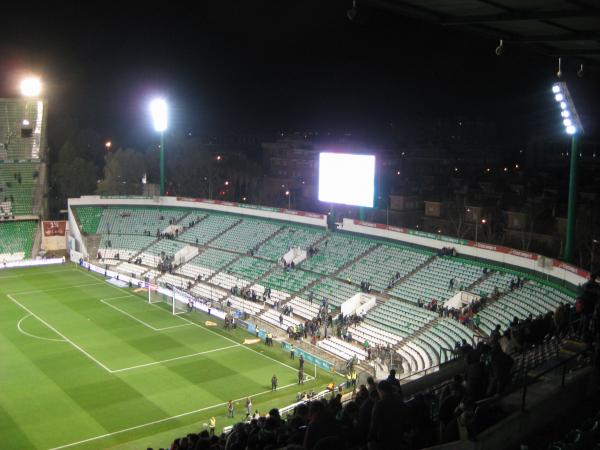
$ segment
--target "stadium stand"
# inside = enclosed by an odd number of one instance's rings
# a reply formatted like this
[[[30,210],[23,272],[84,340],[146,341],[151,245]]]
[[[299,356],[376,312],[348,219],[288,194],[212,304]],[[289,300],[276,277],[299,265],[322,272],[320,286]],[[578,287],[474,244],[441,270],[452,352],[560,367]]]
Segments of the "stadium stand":
[[[39,164],[32,162],[4,162],[0,161],[0,201],[7,204],[10,203],[10,208],[11,214],[18,215],[29,215],[33,213],[33,203],[34,189],[39,173]]]
[[[41,158],[44,145],[45,129],[45,103],[41,100],[3,99],[0,102],[0,134],[3,138],[0,144],[0,160],[37,160]]]
[[[254,315],[258,315],[263,311],[264,307],[264,303],[255,302],[241,298],[241,297],[231,295],[227,299],[228,305],[233,308],[241,312],[245,312]]]
[[[30,258],[32,250],[33,238],[37,225],[37,221],[0,221],[0,263],[25,259]]]
[[[408,274],[427,261],[434,253],[402,246],[389,244],[383,244],[351,265],[339,274],[340,278],[348,279],[356,283],[361,281],[365,281],[371,284],[371,288],[380,291],[387,289],[394,278],[400,279]]]
[[[177,272],[197,280],[198,276],[202,279],[206,279],[213,275],[215,272],[220,270],[239,256],[236,254],[215,249],[207,248],[187,263],[176,270]]]
[[[273,264],[267,261],[255,258],[244,256],[242,256],[225,268],[224,272],[252,282],[253,282],[262,276],[272,268]]]
[[[256,248],[261,243],[267,239],[282,227],[270,222],[248,219],[244,219],[239,223],[231,228],[211,242],[211,246],[231,250],[242,253],[246,253]]]
[[[99,254],[102,258],[111,259],[117,259],[116,256],[118,254],[120,260],[128,260],[139,252],[153,243],[156,239],[152,237],[136,235],[110,235],[106,234],[102,235],[99,247]]]
[[[266,277],[261,280],[261,284],[274,289],[284,291],[290,294],[292,294],[300,291],[321,277],[310,272],[295,269],[285,270],[279,266],[276,269],[269,273]]]
[[[446,301],[460,290],[466,290],[474,283],[483,276],[483,272],[480,266],[471,265],[458,258],[447,256],[449,257],[438,257],[433,261],[420,270],[415,273],[389,291],[389,294],[412,302],[416,303],[420,300],[426,303],[433,299],[440,301]]]
[[[359,287],[338,280],[333,278],[326,278],[301,295],[302,298],[309,299],[312,292],[314,301],[320,303],[326,299],[330,305],[339,308],[342,303],[360,291]]]
[[[80,207],[74,208],[74,210],[80,223],[82,232],[88,234],[96,234],[104,210],[100,207],[86,206],[84,207]]]
[[[294,226],[286,226],[278,233],[262,244],[257,250],[256,255],[270,260],[277,261],[292,248],[299,247],[306,250],[310,246],[315,244],[318,240],[327,235],[321,230],[306,227]]]
[[[186,230],[178,236],[178,240],[198,245],[205,245],[230,228],[240,222],[241,218],[233,215],[218,214],[212,213],[192,227]]]
[[[316,244],[316,248],[317,252],[300,265],[303,269],[312,271],[327,275],[332,274],[340,269],[348,263],[357,258],[375,245],[373,242],[367,239],[357,237],[355,238],[333,234]]]
[[[124,234],[132,234],[143,235],[148,233],[152,236],[156,236],[157,232],[161,232],[173,222],[177,222],[190,212],[184,209],[174,208],[158,208],[132,207],[108,207],[104,208],[97,230],[100,233],[113,235]]]

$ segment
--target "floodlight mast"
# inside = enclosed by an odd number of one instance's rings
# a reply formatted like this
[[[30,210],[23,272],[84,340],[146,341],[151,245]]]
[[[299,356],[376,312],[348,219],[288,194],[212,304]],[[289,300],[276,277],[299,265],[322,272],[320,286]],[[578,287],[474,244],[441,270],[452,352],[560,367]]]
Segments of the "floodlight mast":
[[[562,121],[565,128],[565,132],[571,136],[570,165],[569,181],[568,204],[567,224],[565,248],[563,258],[566,262],[573,262],[573,257],[574,235],[576,223],[576,204],[578,163],[579,155],[578,148],[579,134],[583,132],[583,128],[571,96],[569,91],[565,82],[559,82],[552,85],[552,91],[555,100],[560,106]]]
[[[151,112],[155,130],[160,133],[160,196],[165,196],[165,171],[164,154],[165,150],[164,139],[164,132],[166,131],[168,124],[168,119],[167,104],[165,100],[161,98],[156,98],[150,104],[150,110]]]

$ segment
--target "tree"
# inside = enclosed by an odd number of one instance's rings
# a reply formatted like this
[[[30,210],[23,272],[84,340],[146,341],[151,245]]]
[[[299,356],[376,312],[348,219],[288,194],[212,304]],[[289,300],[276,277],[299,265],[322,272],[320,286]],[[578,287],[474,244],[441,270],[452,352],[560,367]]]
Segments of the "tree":
[[[56,210],[66,208],[68,198],[77,197],[94,193],[97,179],[96,172],[96,167],[93,162],[78,156],[76,147],[69,141],[62,146],[58,153],[58,161],[51,166],[51,176],[50,180],[52,192],[51,199],[51,209]]]
[[[132,149],[120,149],[114,152],[108,152],[105,156],[104,179],[99,183],[97,193],[103,195],[140,195],[142,191],[142,187],[141,180],[146,171],[145,161],[141,154]]]

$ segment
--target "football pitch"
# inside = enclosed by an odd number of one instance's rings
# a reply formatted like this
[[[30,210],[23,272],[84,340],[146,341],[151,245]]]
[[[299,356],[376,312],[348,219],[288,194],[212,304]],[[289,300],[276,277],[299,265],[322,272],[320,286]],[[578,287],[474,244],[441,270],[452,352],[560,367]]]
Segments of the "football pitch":
[[[293,361],[276,345],[269,349],[261,343],[247,345],[242,342],[251,335],[242,330],[224,331],[219,320],[217,328],[206,326],[206,320],[215,320],[201,313],[172,315],[167,304],[149,304],[143,294],[109,284],[102,277],[84,270],[73,264],[0,271],[0,433],[4,447],[14,449],[76,449],[168,447],[174,438],[203,429],[211,416],[217,419],[217,430],[245,418],[245,398],[251,395],[253,407],[263,414],[273,407],[281,407],[294,402],[297,391],[319,390],[337,377],[319,369],[314,380],[314,366],[306,364],[307,382],[300,388],[297,383],[297,361]],[[231,399],[236,402],[234,419],[226,419],[226,402]],[[271,392],[270,380],[274,373],[279,379],[279,390]]]

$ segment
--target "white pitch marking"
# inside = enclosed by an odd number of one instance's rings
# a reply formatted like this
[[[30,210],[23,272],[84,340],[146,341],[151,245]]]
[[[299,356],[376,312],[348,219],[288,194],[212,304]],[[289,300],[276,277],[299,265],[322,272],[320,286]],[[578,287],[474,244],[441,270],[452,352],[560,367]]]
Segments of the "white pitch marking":
[[[167,362],[189,358],[197,356],[211,353],[228,349],[240,346],[238,345],[232,345],[230,346],[224,347],[186,355],[148,363],[120,369],[112,370],[112,373],[118,373],[145,367],[161,364]]]
[[[226,405],[226,401],[221,403],[198,409],[161,419],[149,422],[135,426],[108,433],[71,443],[51,448],[50,450],[58,450],[71,447],[89,442],[94,441],[119,434],[154,425],[198,413]],[[256,397],[273,392],[269,389],[255,394],[251,394],[250,397]],[[285,389],[293,386],[297,386],[297,383],[292,383],[281,387],[277,390]],[[238,402],[246,399],[246,395],[232,401]]]
[[[38,320],[64,339],[67,342],[86,356],[109,373],[112,373],[111,369],[109,368],[86,351],[68,338],[51,325],[42,319],[14,298],[11,294],[7,294],[7,297],[14,303],[23,309]]]
[[[154,331],[158,332],[170,329],[183,327],[185,326],[189,326],[189,324],[183,324],[170,326],[159,328],[157,328],[136,317],[114,305],[105,300],[110,300],[108,299],[101,299],[100,302],[114,309],[136,321],[141,324],[149,328]],[[128,298],[134,295],[128,295],[130,296],[115,297],[110,299],[123,298]]]
[[[26,319],[32,315],[28,314],[27,315],[20,319],[17,325],[18,330],[23,334],[24,334],[30,337],[42,340],[58,342],[68,342],[63,339],[49,338],[47,338],[43,337],[34,335],[27,332],[21,328],[21,323]]]

